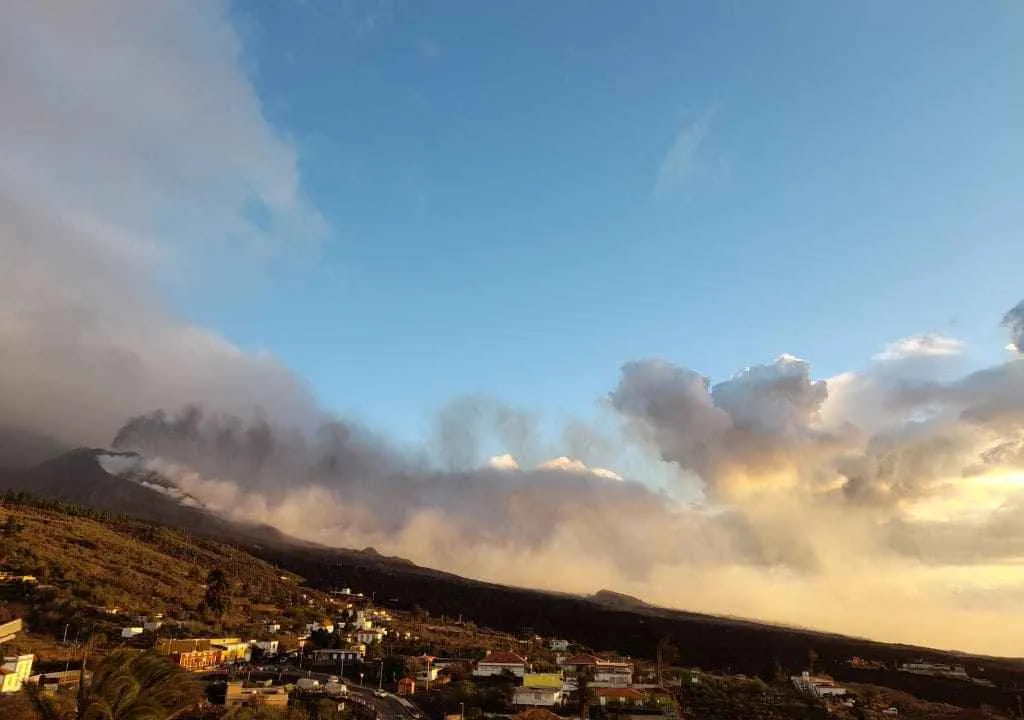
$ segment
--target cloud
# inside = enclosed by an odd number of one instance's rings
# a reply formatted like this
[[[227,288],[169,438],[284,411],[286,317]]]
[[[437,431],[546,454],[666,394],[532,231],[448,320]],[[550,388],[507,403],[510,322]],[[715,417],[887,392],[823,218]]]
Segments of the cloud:
[[[512,455],[508,453],[496,456],[489,459],[488,464],[490,468],[501,470],[515,470],[519,469],[519,464]]]
[[[186,9],[148,0],[107,0],[87,6],[42,0],[15,0],[4,7],[6,21],[0,31],[0,153],[5,158],[0,170],[0,325],[0,415],[12,423],[47,430],[73,442],[104,443],[127,415],[192,399],[242,414],[266,405],[291,423],[316,414],[315,402],[302,382],[269,356],[246,354],[213,332],[192,325],[167,311],[160,287],[232,287],[236,277],[248,275],[270,257],[283,257],[316,246],[326,230],[322,217],[301,192],[296,151],[263,117],[260,102],[242,68],[241,47],[229,21],[227,3],[213,2]],[[260,207],[259,221],[252,220],[252,207]]]
[[[890,344],[881,352],[874,357],[878,361],[900,361],[915,357],[937,357],[959,355],[963,350],[963,343],[955,339],[934,335],[919,335],[900,340]]]
[[[1011,337],[1009,348],[1019,353],[1024,355],[1024,300],[1023,300],[1006,313],[1002,321],[1003,326],[1007,328],[1010,332]]]
[[[663,459],[699,476],[711,494],[721,500],[749,488],[753,476],[778,479],[777,471],[788,470],[812,459],[819,447],[831,444],[835,438],[818,428],[817,415],[827,396],[827,384],[809,379],[810,364],[791,356],[782,356],[770,365],[752,366],[714,387],[696,372],[657,360],[629,362],[623,367],[620,382],[611,395],[612,405],[627,419],[633,432],[652,446]]]
[[[661,197],[679,191],[685,184],[693,172],[697,154],[706,136],[717,109],[713,106],[697,119],[682,126],[662,160],[654,186],[654,196]]]

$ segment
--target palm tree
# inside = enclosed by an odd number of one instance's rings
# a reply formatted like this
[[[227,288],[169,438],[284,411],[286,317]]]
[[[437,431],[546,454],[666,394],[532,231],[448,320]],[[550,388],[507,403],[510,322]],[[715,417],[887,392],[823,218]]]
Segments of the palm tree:
[[[139,653],[129,650],[118,650],[108,656],[100,663],[88,685],[81,683],[74,720],[174,720],[195,706],[199,696],[199,688],[186,673],[164,657],[151,652]],[[33,686],[29,692],[41,715],[47,720],[60,720],[62,716],[48,699]]]

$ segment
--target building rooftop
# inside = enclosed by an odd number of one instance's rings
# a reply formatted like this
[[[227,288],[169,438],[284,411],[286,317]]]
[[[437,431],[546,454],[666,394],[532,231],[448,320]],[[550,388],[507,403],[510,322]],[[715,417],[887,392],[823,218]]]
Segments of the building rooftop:
[[[481,663],[497,664],[525,664],[527,659],[513,652],[493,652],[482,660]]]

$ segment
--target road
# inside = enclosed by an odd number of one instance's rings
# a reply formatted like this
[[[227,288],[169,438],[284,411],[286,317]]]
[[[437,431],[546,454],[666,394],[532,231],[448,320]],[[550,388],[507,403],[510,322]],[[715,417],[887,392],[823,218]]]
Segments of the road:
[[[365,706],[372,708],[378,720],[425,720],[424,714],[410,702],[391,693],[378,694],[376,688],[360,685],[346,680],[345,684],[347,688],[346,697]],[[271,679],[292,683],[301,678],[308,678],[316,680],[322,685],[337,680],[337,675],[302,670],[290,665],[283,665],[273,671],[253,671],[247,674],[247,678],[255,681]]]

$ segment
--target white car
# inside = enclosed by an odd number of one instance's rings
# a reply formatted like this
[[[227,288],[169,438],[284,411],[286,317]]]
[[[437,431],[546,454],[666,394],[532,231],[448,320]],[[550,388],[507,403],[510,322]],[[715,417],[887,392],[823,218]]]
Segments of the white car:
[[[387,691],[381,690],[376,690],[378,691],[374,691],[374,695],[378,697],[387,697],[388,695]]]

